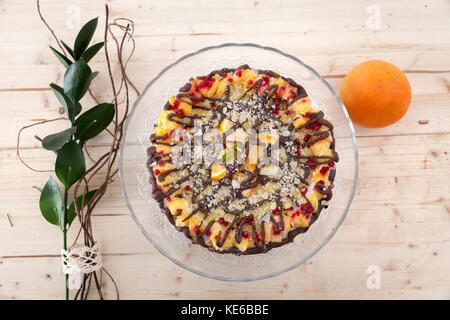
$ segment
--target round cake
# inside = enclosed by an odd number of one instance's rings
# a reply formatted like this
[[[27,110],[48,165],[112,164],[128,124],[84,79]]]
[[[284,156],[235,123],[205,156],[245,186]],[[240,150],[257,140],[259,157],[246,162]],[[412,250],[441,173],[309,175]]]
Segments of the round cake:
[[[162,112],[151,136],[147,163],[153,188],[152,195],[177,231],[181,231],[194,242],[218,253],[252,254],[264,252],[292,241],[296,235],[307,231],[331,198],[338,156],[335,150],[335,142],[332,123],[326,119],[324,113],[316,108],[303,87],[292,80],[270,70],[256,70],[244,65],[234,69],[229,68],[213,71],[208,75],[191,78],[175,95],[170,97]]]

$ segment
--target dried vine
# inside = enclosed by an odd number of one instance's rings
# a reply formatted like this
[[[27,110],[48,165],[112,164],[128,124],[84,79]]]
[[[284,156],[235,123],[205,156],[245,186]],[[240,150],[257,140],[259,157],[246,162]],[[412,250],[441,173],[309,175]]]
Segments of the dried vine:
[[[116,162],[120,143],[123,133],[123,126],[130,109],[130,87],[137,96],[139,91],[129,78],[126,72],[126,68],[135,50],[134,31],[134,21],[124,18],[118,18],[110,22],[108,5],[105,6],[106,21],[104,31],[104,50],[113,98],[111,103],[114,107],[114,117],[107,131],[112,139],[108,150],[95,161],[91,156],[86,145],[80,142],[89,158],[93,163],[82,175],[73,186],[73,196],[76,215],[80,224],[80,228],[71,246],[72,248],[82,236],[84,245],[91,247],[96,243],[91,218],[93,211],[107,191],[108,185],[112,183],[118,172]],[[76,292],[74,299],[84,300],[88,299],[93,280],[100,299],[105,299],[102,290],[103,273],[107,275],[114,285],[117,299],[120,299],[117,283],[108,271],[103,267],[99,271],[83,274],[81,288]],[[26,167],[36,172],[49,172],[34,169],[23,160],[20,154],[20,136],[24,129],[58,120],[68,120],[68,118],[58,118],[49,120],[44,120],[21,128],[18,134],[17,143],[17,156]],[[40,7],[40,1],[36,0],[37,9],[39,16],[57,43],[64,56],[68,58],[65,49],[66,45],[60,41],[53,30],[42,15]],[[108,47],[110,41],[115,49],[115,55],[119,69],[118,80],[114,78],[111,59]],[[124,58],[124,48],[126,43],[131,43],[131,52]],[[89,95],[98,103],[98,99],[94,95],[90,88]],[[93,195],[89,195],[89,201],[85,197],[91,190],[96,190]],[[102,177],[100,182],[93,179]],[[119,31],[118,37],[114,31]],[[81,199],[80,204],[77,199]]]

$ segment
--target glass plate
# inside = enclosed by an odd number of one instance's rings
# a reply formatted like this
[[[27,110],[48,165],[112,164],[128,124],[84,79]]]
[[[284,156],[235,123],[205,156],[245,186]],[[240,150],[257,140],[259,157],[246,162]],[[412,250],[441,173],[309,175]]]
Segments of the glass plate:
[[[145,88],[141,95],[136,101],[125,124],[123,137],[121,142],[119,166],[122,190],[125,200],[133,218],[146,237],[162,254],[181,267],[200,275],[216,279],[231,281],[249,281],[277,276],[300,265],[317,253],[332,237],[344,219],[354,196],[358,170],[358,149],[353,126],[345,107],[331,87],[316,71],[295,57],[270,47],[264,47],[254,44],[240,44],[228,43],[223,45],[208,47],[187,55],[164,68]],[[336,164],[337,170],[332,197],[327,210],[322,211],[318,219],[307,232],[296,236],[294,242],[271,250],[263,254],[237,256],[230,254],[218,254],[198,245],[192,244],[182,233],[175,230],[152,197],[152,191],[146,166],[146,150],[149,145],[149,139],[159,115],[170,95],[174,95],[191,77],[209,74],[211,71],[225,67],[234,68],[247,63],[251,68],[277,71],[283,76],[291,78],[304,87],[317,108],[323,111],[326,117],[331,120],[335,127],[336,150],[339,154],[341,160]]]

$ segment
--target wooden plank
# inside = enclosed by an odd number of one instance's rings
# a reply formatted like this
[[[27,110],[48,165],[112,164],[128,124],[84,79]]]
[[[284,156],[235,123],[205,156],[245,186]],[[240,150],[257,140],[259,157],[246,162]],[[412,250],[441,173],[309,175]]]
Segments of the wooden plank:
[[[205,0],[167,1],[108,0],[113,17],[126,16],[136,21],[136,54],[129,67],[130,76],[140,89],[165,66],[183,55],[203,47],[228,42],[252,42],[274,47],[298,57],[321,73],[337,91],[345,74],[358,63],[371,59],[383,59],[395,64],[407,74],[413,89],[412,105],[406,116],[395,125],[381,129],[356,128],[360,150],[360,175],[356,196],[348,216],[332,241],[306,264],[277,278],[248,283],[229,283],[202,278],[180,268],[165,258],[150,245],[131,219],[121,195],[119,182],[112,184],[93,217],[97,236],[102,244],[105,265],[118,281],[122,299],[151,298],[290,299],[335,298],[425,298],[450,299],[449,260],[450,186],[445,178],[450,174],[449,148],[450,144],[448,101],[450,97],[450,36],[449,1],[442,0],[425,3],[418,1],[376,1],[381,15],[381,30],[369,30],[367,26],[369,2],[326,2],[285,0],[276,2],[265,0],[213,2]],[[49,82],[61,83],[64,71],[47,48],[53,41],[36,14],[34,2],[23,0],[5,0],[0,3],[0,98],[2,102],[0,148],[0,285],[0,299],[35,298],[63,298],[63,281],[58,254],[62,233],[42,219],[37,206],[38,194],[31,186],[43,184],[51,173],[32,173],[20,164],[15,154],[16,132],[30,120],[60,116],[56,101],[48,87]],[[82,22],[98,14],[103,27],[104,2],[42,0],[43,12],[60,37],[72,43],[75,32],[66,27],[69,5],[79,6]],[[43,169],[50,165],[55,156],[41,148],[32,135],[50,132],[33,128],[24,134],[22,156],[35,167]],[[101,72],[94,85],[97,96],[107,100],[108,84],[103,63],[104,56],[101,52],[93,62],[94,69]],[[381,271],[381,289],[367,290],[367,267],[377,265]],[[102,136],[92,140],[91,151],[95,158],[108,138]],[[106,298],[113,298],[112,283],[106,282]],[[51,123],[48,128],[56,130],[64,128],[64,123]],[[93,106],[93,99],[86,98],[86,106]],[[101,42],[102,35],[100,30],[94,37]]]
[[[401,121],[388,127],[380,129],[369,129],[356,126],[357,136],[391,135],[396,134],[420,134],[441,133],[449,131],[450,115],[447,111],[450,97],[450,73],[443,74],[408,74],[414,94],[409,111]],[[12,129],[5,132],[0,138],[0,148],[9,148],[15,144],[18,132],[22,126],[30,124],[32,119],[49,119],[64,116],[52,91],[24,91],[17,92],[13,91],[5,92],[0,92],[0,98],[4,104],[2,113],[4,117],[0,118],[0,125],[5,127],[11,125],[11,119],[16,119]],[[21,146],[25,148],[38,148],[40,144],[33,136],[37,135],[43,137],[49,133],[64,129],[68,125],[64,120],[43,126],[31,128],[24,132],[21,141]],[[93,90],[96,97],[103,101],[109,101],[108,97],[101,95],[105,90],[104,86],[96,83]],[[328,80],[338,93],[342,78],[332,78]],[[98,144],[109,143],[109,136],[105,135],[96,138],[91,142]],[[95,104],[95,100],[86,96],[84,105],[87,109]],[[141,88],[145,86],[146,78],[137,78],[136,85]],[[106,81],[104,74],[98,78]]]
[[[245,1],[235,0],[221,3],[204,1],[194,3],[188,2],[183,3],[160,1],[144,4],[137,0],[128,2],[115,1],[110,3],[112,16],[122,15],[133,18],[139,27],[136,34],[139,37],[181,36],[186,35],[206,35],[226,41],[255,42],[265,44],[272,43],[285,46],[300,45],[303,53],[331,53],[394,49],[431,48],[449,48],[448,37],[445,36],[450,23],[447,18],[449,4],[445,1],[436,1],[425,6],[420,2],[398,1],[380,1],[381,30],[368,30],[366,23],[368,16],[366,3],[354,3],[350,5],[331,2],[317,10],[314,1],[302,2],[300,7],[296,1],[284,1],[280,2],[262,1]],[[44,11],[61,36],[69,39],[73,38],[73,31],[66,27],[68,4],[54,1],[44,1],[42,5]],[[3,5],[1,30],[6,30],[21,14],[28,13],[31,17],[35,7],[24,1],[6,1]],[[15,34],[22,35],[24,40],[37,41],[48,38],[37,17],[18,27]],[[92,16],[103,15],[102,3],[94,4],[88,1],[77,1],[80,8],[82,22]],[[1,37],[10,43],[20,45],[11,33],[3,32]],[[36,57],[22,49],[21,52],[28,61],[35,61]],[[220,12],[220,16],[215,16],[214,23],[211,23],[211,11]],[[193,40],[188,39],[190,49]]]
[[[443,135],[428,135],[385,137],[380,140],[378,137],[360,138],[361,170],[356,197],[349,215],[343,224],[355,228],[351,234],[346,234],[348,244],[366,242],[372,244],[388,242],[395,246],[403,246],[407,243],[419,243],[424,245],[431,239],[435,241],[450,241],[447,231],[450,226],[449,214],[450,206],[450,185],[441,177],[450,174],[450,164],[448,152],[450,145],[450,134]],[[37,205],[38,193],[30,186],[43,184],[49,174],[26,174],[27,170],[7,156],[13,151],[2,151],[2,166],[10,169],[1,173],[4,181],[0,190],[2,194],[9,194],[7,201],[3,201],[2,209],[9,214],[14,226],[10,226],[5,217],[0,225],[0,243],[5,243],[14,239],[23,239],[21,247],[9,246],[2,249],[1,256],[36,255],[40,252],[46,254],[55,254],[58,250],[54,243],[59,243],[60,232],[54,227],[46,224],[40,216]],[[130,217],[120,194],[118,183],[114,183],[98,208],[94,221],[97,237],[104,245],[104,252],[110,254],[147,253],[150,246],[135,245],[146,242]],[[378,235],[372,233],[379,224],[387,227],[380,230]],[[32,153],[29,149],[25,154],[25,159]],[[17,183],[17,176],[23,177]],[[42,160],[49,161],[50,157]]]
[[[370,53],[360,54],[356,53],[348,54],[307,55],[300,50],[294,50],[291,45],[287,50],[279,49],[298,57],[314,68],[323,76],[328,79],[333,78],[343,78],[351,68],[364,61],[374,59],[382,59],[393,63],[407,73],[408,77],[432,76],[441,77],[448,81],[448,75],[450,68],[446,68],[450,63],[450,50],[428,51],[392,51],[380,53]],[[0,92],[17,91],[31,91],[48,90],[48,83],[53,82],[60,83],[63,77],[64,69],[46,46],[43,50],[41,59],[35,64],[10,64],[0,61],[0,72],[10,75],[0,79]],[[195,51],[192,47],[182,52],[173,53],[170,48],[161,46],[161,52],[147,52],[145,48],[155,44],[151,40],[144,42],[138,39],[136,43],[136,52],[133,59],[129,65],[129,75],[141,89],[166,66],[185,54]],[[100,71],[100,75],[107,74],[104,62],[104,53],[100,52],[91,63],[93,69]],[[108,86],[107,77],[96,79],[95,83],[98,87],[102,83]],[[221,43],[212,43],[208,45],[216,45]],[[22,77],[25,73],[28,77]],[[197,49],[204,47],[200,45]]]
[[[432,242],[418,246],[392,246],[385,244],[378,246],[370,243],[371,250],[367,250],[367,244],[359,242],[341,242],[342,235],[352,233],[354,228],[344,227],[326,247],[307,263],[289,272],[275,278],[247,283],[230,283],[203,278],[182,269],[155,252],[138,255],[117,255],[104,257],[104,265],[114,276],[118,283],[122,299],[198,299],[207,297],[211,299],[366,299],[372,298],[383,299],[449,299],[449,273],[440,266],[446,265],[450,257],[448,250],[448,243]],[[0,259],[0,299],[61,299],[63,290],[63,276],[60,271],[60,260],[56,257],[39,257],[35,258]],[[373,265],[379,266],[381,273],[381,289],[367,290],[367,268]],[[106,298],[115,298],[111,282],[105,281]],[[358,259],[348,259],[357,255]]]

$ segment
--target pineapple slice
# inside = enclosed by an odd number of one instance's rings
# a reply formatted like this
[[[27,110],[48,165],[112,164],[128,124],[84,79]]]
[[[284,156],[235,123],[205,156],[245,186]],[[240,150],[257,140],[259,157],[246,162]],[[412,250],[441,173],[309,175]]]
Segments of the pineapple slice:
[[[238,77],[238,80],[243,83],[244,83],[248,86],[250,86],[255,82],[257,75],[255,72],[249,69],[244,69],[243,68],[241,77]]]
[[[311,101],[307,96],[306,98],[300,99],[298,100],[290,106],[289,105],[289,110],[293,111],[296,115],[301,116],[308,112],[315,112],[318,110],[314,110],[312,106]]]
[[[231,121],[225,118],[224,118],[221,123],[220,126],[219,131],[223,134],[234,126],[234,123]]]
[[[176,217],[175,220],[176,226],[180,227],[185,226],[192,217],[189,219],[185,221],[183,221],[189,214],[187,210],[187,200],[182,198],[171,197],[167,202],[166,206],[170,211],[172,215],[175,215],[180,208],[182,210],[181,214]]]
[[[246,251],[248,247],[252,247],[254,244],[252,235],[251,230],[253,229],[249,226],[251,225],[244,225],[243,229],[242,236],[240,243],[236,243],[236,247],[241,251],[243,252]]]
[[[219,81],[220,77],[216,75],[211,79],[215,79],[213,80],[209,80],[213,83],[212,84],[211,86],[202,86],[201,87],[201,83],[207,79],[202,80],[196,84],[199,85],[200,85],[200,88],[198,90],[203,96],[208,97],[212,97],[216,92],[219,86],[221,81]]]
[[[272,235],[273,237],[272,230],[272,222],[269,221],[264,224],[265,235],[265,239],[264,240],[265,244],[267,244],[272,241]]]
[[[307,227],[309,224],[308,219],[302,214],[298,214],[300,215],[293,214],[293,216],[291,216],[291,222],[295,228],[302,227]]]
[[[190,102],[192,101],[188,98],[184,97],[180,99],[176,99],[176,97],[175,96],[171,96],[168,100],[171,105],[174,106],[175,109],[180,110],[182,111],[184,115],[190,115],[192,111],[192,106],[185,102]]]
[[[224,96],[227,88],[230,83],[227,79],[222,79],[219,83],[217,87],[216,94],[219,96]]]
[[[314,155],[319,156],[332,156],[333,154],[331,149],[330,148],[331,140],[331,136],[326,137],[328,138],[319,141],[311,145],[310,147]]]
[[[162,111],[158,120],[158,126],[155,128],[154,133],[155,135],[160,136],[170,135],[171,132],[180,126],[179,124],[168,120],[168,115],[173,113],[173,111]]]
[[[196,232],[195,234],[196,229],[200,226],[201,222],[201,218],[200,220],[197,216],[194,216],[188,219],[189,226],[188,224],[188,226],[190,233],[190,234],[192,237],[196,237]]]

